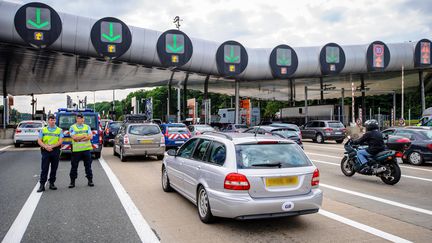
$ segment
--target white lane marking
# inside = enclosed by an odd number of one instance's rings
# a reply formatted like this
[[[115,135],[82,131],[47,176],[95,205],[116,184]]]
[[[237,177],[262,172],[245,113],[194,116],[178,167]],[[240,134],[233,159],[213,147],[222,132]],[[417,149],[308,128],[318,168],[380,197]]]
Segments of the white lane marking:
[[[2,151],[7,149],[11,147],[11,145],[4,147],[0,149],[0,151]]]
[[[387,240],[394,242],[412,242],[410,241],[391,234],[385,232],[369,226],[349,219],[322,209],[320,209],[318,213],[324,216],[329,218],[340,222],[350,226],[366,232],[374,235]]]
[[[306,154],[321,156],[332,158],[335,158],[340,159],[344,156],[335,156],[323,154],[315,153],[313,153],[305,151]],[[432,172],[432,170],[420,168],[416,168],[411,166],[408,166],[400,165],[400,167],[410,169],[423,171]]]
[[[320,183],[320,186],[334,190],[357,196],[365,198],[383,203],[402,208],[430,215],[432,215],[432,211],[404,204],[389,200],[362,193],[354,191],[349,190],[342,188]]]
[[[37,183],[28,198],[12,225],[3,239],[2,243],[16,242],[20,242],[29,224],[33,214],[43,193],[38,193],[36,192],[39,186],[39,183]]]
[[[430,179],[419,177],[412,176],[406,175],[400,175],[403,177],[407,178],[420,180],[432,182],[432,179]],[[340,166],[340,164],[326,161],[316,160],[311,160],[314,162],[326,164],[330,165],[339,166]]]
[[[101,165],[108,177],[123,206],[133,225],[136,231],[142,242],[159,242],[157,237],[134,203],[109,166],[105,160],[101,157],[99,160]]]

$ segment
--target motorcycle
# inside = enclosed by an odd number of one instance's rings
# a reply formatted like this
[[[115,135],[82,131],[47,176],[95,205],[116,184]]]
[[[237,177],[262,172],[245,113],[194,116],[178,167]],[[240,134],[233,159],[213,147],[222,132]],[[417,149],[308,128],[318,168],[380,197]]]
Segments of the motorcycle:
[[[353,140],[349,137],[347,141],[344,146],[345,150],[344,157],[341,162],[341,169],[344,175],[350,177],[357,173],[370,176],[374,175],[381,178],[381,179],[385,184],[392,185],[398,183],[401,177],[401,170],[398,163],[401,163],[403,154],[402,152],[390,150],[383,151],[374,156],[368,158],[367,165],[360,168],[357,162],[357,152],[361,146],[353,144]]]

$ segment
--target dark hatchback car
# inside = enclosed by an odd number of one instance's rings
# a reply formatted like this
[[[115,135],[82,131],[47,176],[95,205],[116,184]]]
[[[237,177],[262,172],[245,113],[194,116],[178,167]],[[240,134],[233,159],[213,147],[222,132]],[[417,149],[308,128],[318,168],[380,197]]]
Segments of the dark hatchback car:
[[[254,133],[268,135],[273,135],[287,139],[293,140],[295,142],[303,149],[303,145],[301,137],[296,129],[287,127],[283,127],[263,126],[255,126],[244,131],[244,133]]]
[[[411,140],[411,146],[407,149],[405,151],[403,156],[404,162],[408,162],[414,165],[420,165],[426,161],[432,161],[432,129],[420,128],[414,128],[416,127],[408,128],[404,128],[390,128],[383,131],[383,135],[395,135],[407,138]]]
[[[113,145],[115,136],[117,135],[117,133],[123,122],[119,121],[110,121],[108,122],[107,122],[104,129],[103,142],[104,146]]]
[[[302,126],[301,129],[303,139],[311,139],[315,142],[322,143],[327,140],[334,140],[338,143],[342,143],[344,141],[346,134],[346,129],[344,125],[340,122],[331,120],[317,120],[315,121],[311,121]]]

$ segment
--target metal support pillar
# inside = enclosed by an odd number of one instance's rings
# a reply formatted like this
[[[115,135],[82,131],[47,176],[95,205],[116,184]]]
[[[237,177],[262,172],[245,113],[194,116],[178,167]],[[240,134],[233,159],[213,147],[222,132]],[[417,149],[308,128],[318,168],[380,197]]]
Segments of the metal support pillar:
[[[208,107],[210,106],[210,103],[208,101],[208,84],[210,76],[211,75],[207,75],[204,84],[204,98],[205,106],[204,104],[205,110],[204,119],[206,124],[210,123],[209,121],[208,114],[210,114],[209,111],[212,108]]]
[[[183,83],[183,110],[182,108],[183,114],[183,118],[186,119],[188,115],[187,102],[187,84],[189,76],[189,73],[187,73]]]
[[[345,112],[344,107],[345,109],[344,105],[344,101],[345,97],[344,94],[345,90],[343,87],[341,90],[341,115],[340,119],[341,118],[340,120],[343,125],[344,123],[344,116]]]
[[[361,118],[364,123],[366,119],[366,115],[365,98],[365,94],[366,90],[365,89],[364,76],[362,75],[360,75],[361,83],[361,102],[362,116]]]
[[[177,122],[180,123],[181,121],[181,90],[179,86],[177,89]]]
[[[425,89],[424,84],[423,71],[419,71],[419,75],[420,89],[421,108],[421,112],[423,113],[426,108],[425,97]]]
[[[308,94],[307,96],[308,89],[306,85],[305,86],[305,125],[308,121]]]
[[[395,125],[396,121],[396,91],[393,91],[393,113],[392,122],[392,126],[395,126],[396,124]]]
[[[172,72],[170,79],[168,82],[167,101],[167,116],[166,120],[168,123],[170,114],[171,96],[171,89],[173,77],[175,72]]]
[[[9,64],[10,63],[6,62],[4,71],[3,80],[3,123],[4,135],[6,134],[7,120],[8,109],[7,90],[7,79],[9,68],[8,70]]]
[[[240,113],[239,104],[240,103],[239,100],[239,94],[240,84],[238,80],[236,80],[235,83],[235,124],[238,124],[239,122]]]
[[[290,91],[290,101],[289,99],[290,103],[289,101],[291,107],[294,106],[294,96],[293,83],[293,79],[289,79]]]
[[[324,104],[324,90],[323,79],[321,76],[319,80],[320,80],[320,104]]]

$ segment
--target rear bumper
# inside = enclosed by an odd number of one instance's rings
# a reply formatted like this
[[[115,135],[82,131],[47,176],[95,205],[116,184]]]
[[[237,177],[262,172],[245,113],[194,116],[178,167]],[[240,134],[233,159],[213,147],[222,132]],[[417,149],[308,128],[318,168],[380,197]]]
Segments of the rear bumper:
[[[126,156],[134,156],[153,155],[164,155],[165,151],[165,146],[161,146],[156,148],[142,148],[136,149],[129,147],[124,146],[123,149],[125,157]]]
[[[213,216],[240,219],[271,218],[274,217],[282,217],[305,214],[313,213],[317,213],[322,204],[323,194],[320,189],[312,189],[310,193],[303,195],[287,197],[267,198],[251,198],[248,193],[237,194],[215,191],[207,189],[209,194],[209,199]],[[284,204],[289,204],[290,205],[289,209],[282,210]]]
[[[33,143],[37,142],[38,138],[38,135],[15,135],[14,138],[14,143]]]

